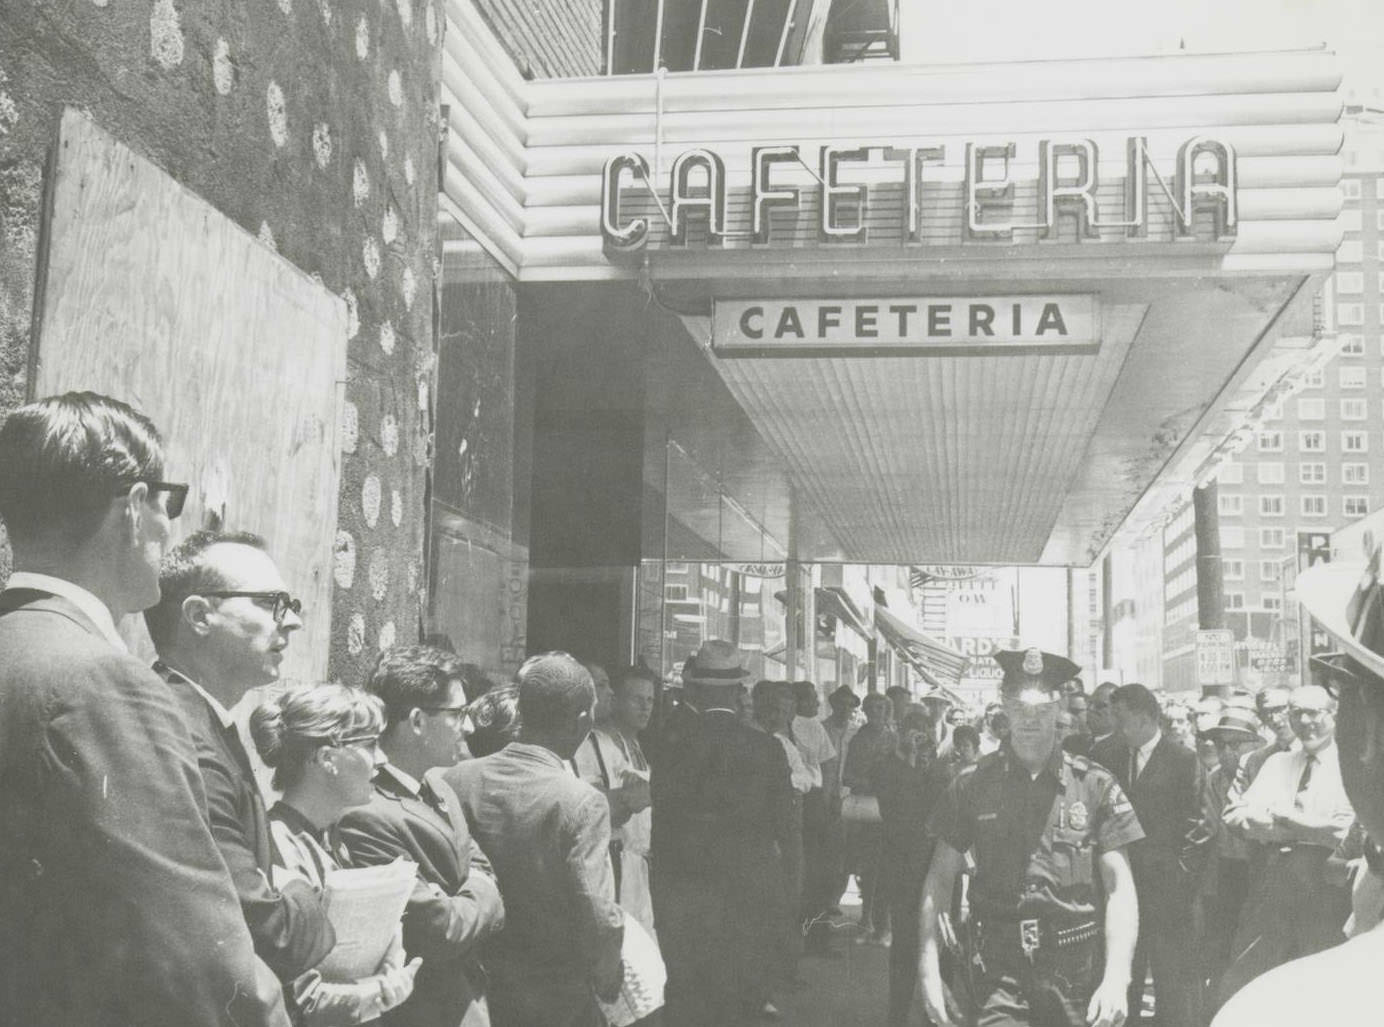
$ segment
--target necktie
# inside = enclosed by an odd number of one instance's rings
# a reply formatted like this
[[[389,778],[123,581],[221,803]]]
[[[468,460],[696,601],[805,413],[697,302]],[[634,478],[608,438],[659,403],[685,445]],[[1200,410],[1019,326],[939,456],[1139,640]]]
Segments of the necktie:
[[[1130,785],[1133,785],[1137,778],[1139,769],[1138,762],[1139,751],[1133,748],[1130,753],[1129,770],[1128,778]]]
[[[1298,783],[1295,798],[1295,804],[1299,809],[1304,806],[1305,793],[1310,783],[1316,758],[1315,754],[1306,754],[1303,770]]]

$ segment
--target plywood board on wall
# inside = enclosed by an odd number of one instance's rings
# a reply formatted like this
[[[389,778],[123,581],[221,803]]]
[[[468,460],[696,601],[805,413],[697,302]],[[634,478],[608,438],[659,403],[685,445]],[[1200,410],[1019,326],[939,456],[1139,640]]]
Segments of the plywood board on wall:
[[[187,509],[174,526],[175,538],[213,522],[264,535],[289,587],[304,603],[304,627],[290,644],[283,673],[292,680],[325,679],[330,627],[331,564],[340,474],[339,424],[346,374],[347,318],[345,303],[158,168],[105,133],[82,113],[64,112],[46,213],[46,252],[40,263],[34,394],[40,396],[76,389],[91,389],[124,400],[151,416],[165,437],[168,479],[191,483]],[[127,624],[121,629],[138,636],[143,624]]]

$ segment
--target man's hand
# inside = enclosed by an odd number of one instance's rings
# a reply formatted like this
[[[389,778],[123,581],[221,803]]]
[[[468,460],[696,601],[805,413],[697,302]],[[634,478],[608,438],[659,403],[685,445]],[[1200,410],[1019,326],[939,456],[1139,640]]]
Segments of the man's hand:
[[[636,776],[627,776],[624,784],[620,791],[624,805],[632,814],[640,812],[651,805],[651,790],[648,782]]]
[[[1093,995],[1087,1010],[1087,1022],[1090,1027],[1120,1027],[1125,1021],[1127,1013],[1127,983],[1107,977],[1101,983]]]
[[[415,958],[405,965],[387,971],[379,976],[379,983],[381,1002],[381,1011],[388,1011],[396,1007],[409,998],[413,991],[416,974],[422,962],[422,958]]]

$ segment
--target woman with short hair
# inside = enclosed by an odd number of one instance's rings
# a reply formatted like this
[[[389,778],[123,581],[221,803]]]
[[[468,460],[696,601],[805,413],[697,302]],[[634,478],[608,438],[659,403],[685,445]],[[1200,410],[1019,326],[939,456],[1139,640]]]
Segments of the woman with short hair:
[[[338,684],[320,684],[283,692],[266,700],[250,716],[250,732],[262,759],[274,771],[273,784],[283,796],[269,811],[270,830],[276,845],[275,882],[297,877],[322,890],[330,871],[350,866],[349,856],[335,835],[335,825],[346,809],[369,802],[375,770],[384,760],[377,744],[386,719],[381,700],[360,689]],[[314,969],[292,982],[293,995],[308,1027],[346,1027],[374,1023],[381,1014],[408,999],[420,959],[404,964],[400,932],[375,974],[352,982],[328,982]]]

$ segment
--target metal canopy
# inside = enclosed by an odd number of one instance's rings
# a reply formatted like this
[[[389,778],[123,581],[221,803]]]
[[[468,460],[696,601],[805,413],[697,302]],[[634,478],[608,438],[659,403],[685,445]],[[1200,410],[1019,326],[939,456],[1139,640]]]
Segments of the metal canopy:
[[[450,0],[443,74],[451,124],[442,207],[521,282],[634,281],[682,318],[689,334],[786,470],[783,507],[795,503],[825,523],[834,539],[819,552],[797,540],[797,558],[882,563],[1031,563],[1086,566],[1120,536],[1150,530],[1173,494],[1208,474],[1223,443],[1316,344],[1309,305],[1339,246],[1340,76],[1333,56],[1320,51],[972,65],[803,68],[524,82],[466,0]],[[1009,295],[1045,292],[1097,297],[1101,311],[1098,348],[1072,352],[916,356],[725,358],[711,347],[711,304],[732,298]],[[1167,197],[1150,204],[1149,237],[1138,239],[1113,226],[1079,239],[1071,222],[1049,239],[1023,215],[1009,243],[976,244],[964,235],[969,145],[1014,143],[1015,215],[1037,210],[1040,142],[1047,139],[1097,139],[1102,220],[1120,215],[1127,139],[1147,138],[1151,191],[1176,163],[1180,145],[1207,135],[1223,140],[1236,153],[1238,232],[1177,238]],[[870,191],[870,238],[861,245],[824,245],[816,238],[822,183],[812,168],[785,167],[780,182],[802,189],[802,204],[775,222],[768,246],[750,238],[753,147],[796,144],[811,166],[821,147],[873,147],[854,177]],[[668,192],[674,158],[696,148],[723,157],[729,230],[719,243],[695,234],[675,242],[649,190]],[[624,218],[645,216],[652,227],[644,254],[614,256],[603,241],[601,201],[605,162],[631,150],[648,160],[648,185],[631,182]],[[901,237],[899,170],[881,147],[944,147],[946,156],[927,172],[915,235]],[[764,520],[790,520],[761,502]]]

